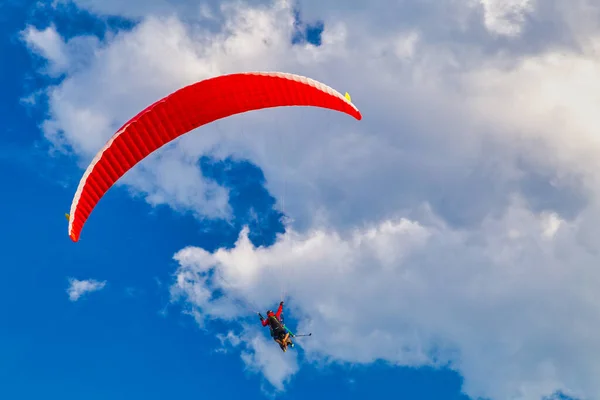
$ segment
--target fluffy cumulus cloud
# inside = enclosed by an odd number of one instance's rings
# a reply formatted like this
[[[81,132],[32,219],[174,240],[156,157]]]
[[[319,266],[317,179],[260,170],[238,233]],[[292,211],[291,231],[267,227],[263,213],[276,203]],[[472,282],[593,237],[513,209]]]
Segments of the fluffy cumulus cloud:
[[[539,399],[559,389],[580,394],[598,394],[596,354],[600,349],[600,340],[593,333],[600,327],[599,300],[594,294],[600,278],[593,266],[595,255],[578,242],[582,231],[579,223],[565,221],[554,213],[532,213],[520,199],[515,198],[503,214],[485,219],[476,230],[458,230],[448,227],[424,205],[419,218],[386,220],[373,226],[342,234],[333,231],[317,230],[301,234],[291,230],[270,248],[255,248],[247,238],[247,231],[242,232],[235,248],[211,253],[192,247],[181,250],[175,257],[181,265],[172,291],[185,298],[200,321],[218,318],[226,310],[230,319],[245,316],[255,304],[277,304],[280,289],[284,289],[289,299],[290,313],[299,317],[298,331],[314,333],[310,341],[301,342],[307,360],[366,364],[382,359],[396,365],[450,367],[466,377],[464,390],[474,397]],[[278,386],[288,376],[268,374],[268,364],[256,363],[265,368],[265,376]],[[265,357],[263,348],[254,343],[250,341],[256,358]],[[263,290],[266,281],[272,284],[273,292]]]
[[[80,280],[73,278],[69,278],[69,286],[67,290],[68,295],[70,300],[74,302],[79,300],[83,296],[89,293],[95,292],[104,289],[107,283],[106,281],[99,281],[92,279],[84,280]]]
[[[69,58],[66,53],[65,44],[53,25],[42,30],[38,30],[30,26],[23,33],[23,39],[31,49],[47,60],[49,63],[49,68],[47,72],[52,75],[59,73],[67,68],[70,62]]]
[[[281,392],[284,390],[284,386],[298,370],[298,363],[295,355],[288,355],[281,352],[272,352],[273,344],[267,341],[264,335],[256,331],[251,338],[246,339],[248,350],[242,351],[241,357],[246,366],[252,371],[257,371],[263,374],[266,380],[272,384],[274,388]]]
[[[225,315],[238,331],[221,337],[224,346],[241,352],[243,362],[281,390],[303,362],[369,363],[381,359],[396,365],[449,367],[462,374],[466,394],[496,399],[539,399],[560,390],[587,398],[600,397],[599,356],[600,301],[593,290],[597,287],[600,156],[597,106],[600,102],[600,5],[593,0],[549,1],[514,0],[358,1],[249,1],[192,3],[174,0],[128,2],[77,0],[76,4],[93,12],[137,18],[137,26],[100,41],[93,37],[62,38],[54,27],[26,27],[22,36],[32,52],[49,60],[44,72],[64,77],[56,86],[48,87],[49,117],[42,126],[46,138],[59,149],[77,154],[83,167],[120,125],[148,104],[182,86],[207,77],[242,70],[282,70],[307,75],[349,93],[365,117],[361,122],[324,110],[294,109],[266,110],[221,121],[180,139],[133,169],[121,183],[153,204],[165,204],[203,216],[229,217],[228,192],[198,171],[198,158],[204,155],[249,159],[264,171],[268,188],[292,221],[274,246],[254,248],[243,230],[234,248],[211,253],[190,246],[175,254],[180,266],[171,293],[202,326]],[[299,318],[298,330],[314,332],[313,340],[303,342],[303,359],[281,358],[276,349],[241,319],[250,311],[279,302],[281,288],[290,297],[290,313]],[[320,46],[290,40],[296,35],[295,6],[306,24],[323,22]],[[272,293],[261,288],[266,276],[275,285]],[[366,316],[385,323],[369,325],[358,323]]]

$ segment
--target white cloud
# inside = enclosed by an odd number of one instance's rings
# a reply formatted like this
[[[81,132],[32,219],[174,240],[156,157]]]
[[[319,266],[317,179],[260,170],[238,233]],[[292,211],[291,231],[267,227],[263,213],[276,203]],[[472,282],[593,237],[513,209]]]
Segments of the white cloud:
[[[303,234],[289,232],[269,249],[252,247],[244,231],[234,249],[209,253],[199,248],[185,248],[174,257],[181,263],[176,286],[190,304],[203,312],[207,319],[219,318],[226,303],[233,318],[250,314],[244,304],[261,304],[264,308],[277,303],[280,287],[288,288],[288,319],[299,320],[297,331],[313,332],[312,340],[301,342],[308,360],[367,364],[376,360],[407,366],[449,366],[465,376],[465,390],[469,395],[497,399],[538,399],[559,389],[595,397],[600,391],[596,376],[600,339],[590,333],[600,328],[600,302],[593,294],[600,278],[592,261],[595,257],[577,244],[578,224],[566,222],[555,228],[553,238],[547,237],[548,215],[530,213],[519,200],[515,200],[505,214],[487,219],[480,228],[470,231],[453,230],[425,211],[421,222],[406,220],[387,221],[342,237],[334,232],[319,231]],[[212,276],[212,280],[197,279],[186,287],[181,285],[182,278],[195,275]],[[216,289],[225,292],[224,296],[209,300],[197,293],[214,293]],[[281,385],[289,373],[278,378],[265,372],[273,385]],[[275,345],[269,344],[273,358],[278,353]],[[242,340],[257,347],[255,338]],[[519,239],[510,235],[513,229],[520,233]],[[272,290],[265,290],[264,285],[268,280]]]
[[[32,27],[28,27],[22,34],[24,40],[30,48],[44,58],[49,62],[49,73],[55,75],[64,72],[67,68],[70,62],[65,43],[60,36],[53,25],[42,30],[38,30]]]
[[[515,36],[521,33],[523,23],[524,24],[526,15],[534,10],[534,0],[479,0],[484,8],[484,22],[486,27],[491,31],[500,35]]]
[[[147,104],[188,83],[216,74],[251,69],[279,69],[308,74],[343,90],[348,89],[366,117],[361,123],[320,111],[290,110],[266,111],[224,121],[199,129],[135,168],[120,182],[143,194],[151,204],[170,204],[214,217],[228,216],[227,192],[202,179],[194,163],[201,154],[212,153],[222,157],[233,152],[256,162],[265,170],[270,190],[281,200],[286,186],[286,208],[299,226],[310,227],[316,207],[336,226],[385,217],[399,208],[410,207],[414,199],[427,199],[438,208],[448,190],[460,184],[473,188],[483,185],[483,178],[463,173],[492,163],[499,192],[509,191],[518,179],[511,163],[500,161],[517,157],[509,136],[499,129],[488,135],[490,124],[505,124],[518,117],[517,126],[508,127],[523,136],[537,138],[547,125],[559,138],[549,145],[562,146],[564,134],[554,122],[542,118],[536,126],[525,125],[535,114],[517,112],[525,106],[518,102],[542,100],[548,105],[539,112],[540,117],[559,104],[574,118],[581,108],[557,96],[546,100],[536,94],[536,82],[557,80],[548,65],[542,65],[538,80],[526,76],[528,64],[537,62],[537,57],[508,69],[512,59],[494,57],[484,62],[477,51],[457,50],[426,40],[428,34],[402,27],[374,37],[364,36],[360,20],[351,26],[339,21],[326,26],[322,47],[290,47],[291,19],[288,4],[279,2],[275,8],[222,7],[227,20],[220,34],[186,25],[174,17],[145,19],[133,32],[120,35],[108,46],[92,45],[90,67],[75,73],[50,92],[52,118],[45,123],[46,137],[57,143],[67,143],[87,161],[119,126]],[[567,60],[597,63],[591,53],[581,56],[566,53]],[[538,143],[520,143],[517,152],[538,152]],[[472,213],[465,202],[458,201],[458,213]],[[392,179],[405,190],[391,192],[388,185]],[[489,146],[498,146],[496,159],[485,153]],[[280,125],[286,127],[285,138],[278,139]],[[489,201],[507,202],[500,194]],[[537,161],[543,162],[547,152],[542,151]],[[577,79],[573,73],[566,78]]]
[[[221,353],[226,353],[233,349],[240,349],[240,357],[247,369],[251,372],[258,373],[264,377],[266,381],[270,383],[273,388],[280,392],[284,391],[285,385],[299,369],[297,355],[291,351],[285,354],[280,351],[273,351],[274,344],[271,340],[267,340],[265,335],[259,331],[256,326],[252,326],[244,324],[239,335],[230,330],[227,335],[219,334],[216,335],[222,346],[215,351]],[[272,394],[272,388],[264,388],[266,393]]]
[[[68,40],[63,39],[58,32],[55,25],[50,25],[45,28],[40,30],[32,26],[29,26],[21,32],[22,39],[32,52],[45,59],[47,63],[45,67],[42,71],[47,74],[53,77],[58,77],[64,74],[78,74],[84,69],[89,68],[89,61],[93,54],[94,49],[98,44],[98,39],[93,36],[77,36]]]
[[[251,336],[245,339],[247,350],[242,351],[241,357],[247,368],[252,371],[261,373],[272,386],[279,391],[284,391],[284,384],[297,372],[299,368],[296,355],[292,352],[284,353],[278,349],[278,351],[273,351],[274,344],[267,341],[264,334],[260,334],[254,330],[246,330],[245,334]]]
[[[230,345],[234,347],[236,347],[241,343],[241,339],[232,331],[228,331],[227,335],[217,334],[216,336],[220,341],[223,347]]]
[[[101,290],[105,288],[107,281],[98,281],[93,279],[85,280],[80,280],[73,278],[69,278],[69,287],[67,291],[70,301],[76,301],[80,299],[83,295]]]
[[[73,149],[84,165],[123,122],[153,101],[186,84],[214,75],[242,70],[282,70],[309,75],[342,91],[348,90],[365,117],[361,122],[319,110],[266,110],[221,121],[182,138],[133,169],[121,183],[153,204],[166,204],[201,215],[228,217],[227,191],[202,177],[195,164],[201,155],[246,157],[263,168],[269,189],[294,221],[274,247],[254,249],[243,232],[234,250],[211,253],[190,246],[175,255],[181,266],[171,293],[200,324],[225,315],[231,321],[279,302],[279,292],[261,289],[266,277],[289,290],[291,313],[300,320],[299,330],[312,330],[316,334],[303,344],[308,360],[361,363],[382,359],[401,365],[449,365],[464,375],[467,394],[495,399],[535,399],[559,389],[592,398],[600,396],[598,380],[600,345],[596,338],[599,306],[594,294],[598,283],[599,167],[596,108],[600,101],[600,31],[597,23],[600,5],[590,0],[532,2],[522,1],[343,2],[299,1],[306,20],[324,19],[323,46],[291,46],[292,16],[290,3],[205,5],[196,15],[183,2],[169,1],[170,11],[163,11],[164,2],[119,3],[82,0],[77,3],[97,11],[145,16],[136,28],[102,42],[79,37],[77,50],[55,34],[44,48],[62,52],[34,50],[53,60],[66,53],[65,80],[50,90],[50,117],[43,130],[50,141]],[[267,371],[266,357],[280,357],[277,347],[250,332],[232,347],[245,350],[244,360],[280,389],[300,365],[283,366],[283,372]],[[358,323],[370,315],[383,326]]]

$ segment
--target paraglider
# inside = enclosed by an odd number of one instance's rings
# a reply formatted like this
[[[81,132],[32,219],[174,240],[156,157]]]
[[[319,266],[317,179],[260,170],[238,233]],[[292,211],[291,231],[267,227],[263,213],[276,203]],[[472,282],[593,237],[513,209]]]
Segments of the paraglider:
[[[326,85],[309,78],[293,74],[276,72],[246,72],[219,76],[201,81],[185,87],[152,104],[123,125],[96,155],[87,168],[80,181],[72,202],[70,213],[66,215],[68,220],[68,233],[72,241],[77,242],[84,224],[97,204],[107,191],[128,171],[151,153],[184,134],[201,126],[233,115],[261,109],[286,106],[305,106],[325,108],[348,114],[358,120],[362,119],[360,111],[353,105],[349,93],[343,95]]]
[[[279,307],[275,313],[271,310],[267,310],[267,318],[265,319],[260,312],[257,312],[263,327],[269,326],[271,336],[280,346],[285,353],[288,345],[294,349],[295,345],[291,339],[292,338],[308,336],[312,336],[312,333],[304,334],[295,334],[285,325],[283,313],[283,308],[284,302],[281,300]]]
[[[83,227],[95,207],[108,190],[128,171],[150,154],[179,137],[199,127],[230,116],[256,110],[279,107],[296,106],[317,107],[341,112],[361,121],[362,116],[347,92],[343,95],[325,84],[303,76],[278,72],[247,72],[219,76],[200,81],[180,89],[150,105],[124,124],[95,156],[83,174],[73,198],[70,210],[65,216],[68,222],[68,235],[74,243],[78,241]],[[295,347],[290,338],[313,335],[294,335],[283,323],[283,300],[275,314],[269,310],[266,319],[259,313],[262,325],[270,327],[272,337],[285,352],[288,346]]]
[[[276,342],[280,345],[281,349],[285,352],[287,351],[287,346],[295,347],[290,338],[291,333],[284,325],[282,319],[282,314],[284,302],[282,300],[276,312],[274,313],[270,310],[267,311],[267,316],[266,320],[259,312],[258,314],[263,327],[269,326],[271,335]]]

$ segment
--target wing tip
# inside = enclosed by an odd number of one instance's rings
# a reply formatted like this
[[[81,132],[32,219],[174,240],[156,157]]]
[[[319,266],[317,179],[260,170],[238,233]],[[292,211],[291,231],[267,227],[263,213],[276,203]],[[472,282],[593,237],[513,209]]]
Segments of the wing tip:
[[[358,120],[362,120],[362,115],[360,111],[358,109],[352,102],[351,96],[350,96],[349,92],[345,92],[344,96],[343,96],[348,105],[352,106],[352,110],[351,114],[354,118]]]
[[[69,236],[73,242],[77,242],[78,241],[78,237],[75,233],[71,231],[71,226],[69,226]],[[69,213],[65,213],[65,217],[70,224],[71,218],[71,217]]]

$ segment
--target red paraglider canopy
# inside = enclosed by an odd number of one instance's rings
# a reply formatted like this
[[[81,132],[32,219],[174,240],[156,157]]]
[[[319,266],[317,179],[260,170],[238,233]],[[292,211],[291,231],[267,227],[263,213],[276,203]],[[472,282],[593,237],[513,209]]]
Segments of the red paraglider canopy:
[[[358,109],[352,104],[348,95],[345,96],[324,84],[306,77],[286,73],[268,72],[247,72],[220,76],[198,82],[183,88],[154,103],[123,125],[96,155],[83,175],[73,199],[70,212],[68,230],[70,238],[75,242],[79,240],[81,229],[98,202],[114,183],[130,169],[152,152],[180,136],[196,128],[225,117],[253,110],[284,106],[309,106],[325,108],[345,113],[359,120],[363,118]]]

